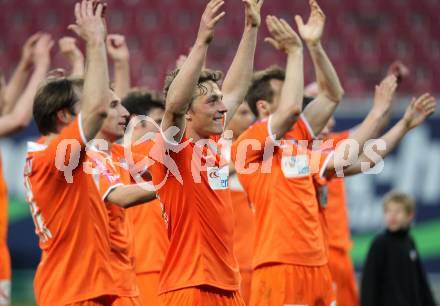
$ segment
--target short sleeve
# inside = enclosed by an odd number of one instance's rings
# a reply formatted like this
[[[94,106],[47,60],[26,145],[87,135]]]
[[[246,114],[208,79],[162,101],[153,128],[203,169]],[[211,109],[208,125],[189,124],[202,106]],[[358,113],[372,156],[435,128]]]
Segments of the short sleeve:
[[[86,156],[86,148],[87,140],[85,136],[81,121],[81,114],[79,114],[69,125],[62,129],[60,133],[53,139],[50,142],[47,146],[43,144],[36,144],[37,146],[44,147],[38,155],[47,169],[51,171],[64,177],[64,170],[68,169],[74,173],[80,168]]]
[[[113,162],[109,159],[103,159],[95,158],[93,161],[95,165],[94,165],[99,174],[99,190],[101,197],[103,201],[107,201],[108,195],[116,188],[123,185],[121,181],[120,175],[116,167]]]

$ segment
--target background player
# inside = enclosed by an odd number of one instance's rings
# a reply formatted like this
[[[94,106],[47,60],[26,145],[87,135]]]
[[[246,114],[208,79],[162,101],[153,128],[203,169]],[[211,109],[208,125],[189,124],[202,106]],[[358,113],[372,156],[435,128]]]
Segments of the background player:
[[[234,214],[234,239],[235,251],[240,270],[240,274],[242,279],[240,292],[246,305],[249,304],[252,276],[252,262],[254,242],[255,232],[255,223],[254,219],[255,207],[250,201],[239,181],[231,162],[230,169],[229,186],[231,190],[231,197]],[[229,123],[228,128],[233,132],[233,142],[254,122],[255,118],[247,103],[245,102],[240,105],[235,114]]]
[[[159,200],[155,199],[150,203],[128,209],[128,215],[133,225],[133,231],[135,238],[136,275],[141,299],[143,305],[159,305],[158,299],[159,277],[169,245],[166,229],[162,216],[162,208]],[[148,141],[142,142],[142,137],[148,133],[158,133],[164,112],[164,102],[158,94],[151,92],[140,90],[132,90],[122,101],[123,106],[128,110],[131,118],[138,116],[148,116],[154,122],[148,121],[142,121],[133,129],[132,136],[133,145],[132,150],[134,153],[147,156],[154,141]]]
[[[130,171],[130,164],[127,162],[124,147],[114,143],[123,137],[129,114],[119,99],[114,99],[110,105],[107,117],[95,139],[95,145],[88,150],[87,154],[94,170],[94,174],[98,175],[97,186],[108,212],[110,229],[110,263],[118,297],[113,305],[143,305],[140,299],[136,277],[135,238],[133,231],[133,225],[129,219],[126,208],[152,201],[156,196],[153,186],[148,186],[144,184],[132,184],[132,179]],[[147,223],[150,220],[142,220]]]
[[[37,89],[41,82],[45,77],[50,65],[50,51],[53,45],[53,42],[50,35],[43,33],[38,33],[29,38],[26,42],[23,48],[21,60],[8,84],[6,85],[2,75],[0,78],[0,137],[9,136],[21,130],[29,125],[32,117],[32,108],[33,102]],[[0,305],[10,305],[11,269],[9,253],[7,243],[8,211],[8,193],[5,181],[3,177],[1,154],[0,155]],[[34,68],[29,81],[27,79],[32,67]]]
[[[105,5],[99,2],[83,1],[75,5],[76,24],[68,26],[86,42],[86,69],[84,81],[59,78],[49,80],[39,89],[34,102],[34,118],[41,133],[46,136],[43,144],[30,143],[25,171],[26,196],[30,205],[43,255],[35,277],[35,293],[38,305],[111,305],[114,299],[115,290],[112,271],[109,265],[110,253],[107,212],[91,177],[83,170],[86,143],[93,138],[100,129],[105,118],[111,101],[105,44],[106,30],[102,16]],[[69,170],[64,167],[71,164],[74,157],[77,162]]]
[[[324,212],[327,224],[327,228],[329,251],[329,266],[336,289],[337,304],[343,306],[354,306],[359,304],[354,267],[350,256],[351,242],[348,215],[348,208],[346,199],[344,178],[334,177],[327,181],[327,190],[328,194]],[[388,123],[391,112],[391,108],[394,92],[391,86],[393,82],[391,78],[386,79],[376,89],[375,97],[372,112],[378,112],[380,115],[379,130],[371,129],[370,138],[375,138],[385,127]],[[316,139],[329,140],[333,141],[333,149],[343,140],[350,138],[350,130],[334,133],[333,132],[335,121],[332,116],[326,126]],[[408,75],[408,70],[402,63],[396,62],[390,66],[389,73],[396,75],[397,81]],[[309,97],[314,97],[318,95],[319,89],[317,83],[313,83],[305,87],[305,95]]]
[[[302,189],[288,192],[298,199],[274,199],[272,195],[287,195],[281,189],[286,186],[280,186],[276,192],[271,189],[282,183],[281,169],[275,169],[272,163],[272,173],[265,175],[242,175],[240,179],[252,201],[256,204],[257,222],[256,247],[254,261],[255,268],[252,286],[251,305],[258,305],[262,303],[271,303],[275,305],[287,303],[315,305],[316,302],[329,304],[333,301],[330,274],[327,270],[323,239],[317,213],[318,207],[316,202],[316,217],[314,223],[308,223],[307,237],[300,238],[302,234],[298,233],[300,226],[304,232],[304,222],[299,220],[311,220],[310,216],[295,216],[296,212],[305,211],[303,207],[295,209],[292,216],[293,205],[284,205],[291,202],[312,203],[314,198],[312,194],[314,188],[310,178],[302,179]],[[311,1],[312,13],[306,26],[299,17],[296,18],[301,34],[306,41],[315,63],[315,70],[325,92],[304,111],[304,116],[293,126],[301,113],[304,87],[302,61],[302,42],[286,22],[270,16],[267,21],[272,37],[272,45],[288,53],[288,64],[284,83],[282,74],[263,74],[251,87],[247,100],[261,118],[271,115],[268,120],[263,120],[252,127],[242,135],[236,143],[233,153],[239,151],[240,140],[258,139],[261,151],[248,153],[245,163],[258,162],[263,169],[265,163],[262,149],[269,137],[279,139],[284,137],[293,143],[299,140],[312,140],[315,132],[320,131],[334,111],[343,93],[337,76],[320,43],[325,17],[316,2]],[[300,197],[300,194],[311,197],[306,199]],[[277,167],[281,167],[276,156]],[[285,291],[279,289],[288,287]]]

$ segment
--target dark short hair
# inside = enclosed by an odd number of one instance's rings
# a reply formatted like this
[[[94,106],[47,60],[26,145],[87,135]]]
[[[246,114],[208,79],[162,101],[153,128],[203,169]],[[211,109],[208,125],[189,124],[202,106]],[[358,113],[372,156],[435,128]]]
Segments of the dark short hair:
[[[246,97],[246,101],[252,111],[257,118],[258,116],[257,101],[262,100],[272,103],[274,92],[271,83],[272,80],[276,80],[285,81],[285,70],[277,66],[270,66],[269,68],[254,73],[251,85],[249,89]]]
[[[126,97],[122,100],[122,104],[127,110],[131,115],[147,115],[153,109],[157,108],[164,109],[164,100],[162,96],[155,92],[151,92],[146,90],[136,89],[130,91]]]
[[[384,196],[384,208],[390,203],[392,202],[397,204],[402,205],[408,215],[409,214],[414,213],[416,209],[416,205],[415,200],[412,196],[406,193],[395,191],[391,191]]]
[[[313,97],[304,96],[303,99],[303,104],[302,108],[304,109],[316,99]]]
[[[201,73],[198,80],[197,84],[197,88],[200,90],[201,94],[205,93],[207,90],[206,86],[202,84],[209,81],[212,81],[217,84],[221,81],[223,77],[223,73],[221,71],[208,69],[204,69]],[[165,98],[166,98],[170,87],[173,81],[174,81],[180,70],[176,69],[177,70],[174,70],[168,74],[165,80],[164,93]]]
[[[47,135],[51,133],[57,133],[56,120],[57,112],[63,109],[67,109],[74,115],[74,106],[80,99],[77,93],[78,89],[82,91],[84,80],[80,78],[53,77],[48,79],[38,90],[34,99],[33,112],[34,119],[39,130],[42,135]]]

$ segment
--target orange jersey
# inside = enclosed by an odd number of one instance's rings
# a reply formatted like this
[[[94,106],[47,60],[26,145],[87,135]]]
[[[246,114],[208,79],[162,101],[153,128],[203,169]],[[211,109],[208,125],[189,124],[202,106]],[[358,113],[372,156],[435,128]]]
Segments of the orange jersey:
[[[166,227],[162,217],[162,210],[160,201],[156,199],[144,205],[141,205],[128,209],[128,213],[129,219],[133,225],[135,240],[136,274],[145,273],[160,272],[162,268],[167,250],[169,246],[169,241],[167,235]],[[154,142],[150,141],[132,147],[133,152],[137,154],[147,156],[150,149]]]
[[[8,195],[6,183],[3,173],[2,161],[0,155],[0,240],[6,240],[7,238],[8,216]],[[1,280],[1,276],[0,274],[0,278]]]
[[[7,241],[8,215],[8,194],[5,179],[4,181],[2,165],[1,156],[0,154],[0,305],[10,305],[11,277],[11,267],[10,256]]]
[[[256,238],[254,256],[254,268],[267,263],[280,263],[310,266],[321,266],[327,263],[323,231],[320,219],[316,192],[314,187],[312,174],[322,172],[332,154],[324,154],[320,151],[309,151],[307,147],[313,136],[305,118],[301,117],[293,128],[285,136],[281,142],[275,141],[270,130],[270,116],[269,119],[258,122],[243,133],[233,145],[232,156],[237,167],[240,158],[240,143],[250,139],[256,140],[259,145],[248,149],[245,154],[244,159],[245,166],[258,165],[258,170],[252,174],[238,174],[248,195],[256,207]],[[267,154],[269,147],[273,147],[273,154]],[[279,143],[278,147],[273,143]]]
[[[136,279],[135,267],[134,244],[134,240],[132,224],[129,220],[125,209],[107,200],[107,196],[118,186],[131,184],[131,178],[127,163],[124,157],[124,147],[112,143],[111,156],[105,152],[93,149],[88,151],[88,158],[96,172],[95,179],[99,191],[108,211],[110,230],[111,265],[115,278],[115,283],[118,295],[128,297],[134,297],[139,295]]]
[[[5,179],[3,173],[2,161],[0,155],[0,243],[2,243],[6,246],[7,237],[8,219],[8,193]],[[10,269],[9,264],[3,261],[0,261],[0,279],[10,279]],[[0,254],[0,259],[6,259],[6,254]],[[7,251],[2,249],[3,252]]]
[[[235,225],[234,232],[235,237],[234,242],[235,252],[240,269],[240,271],[252,271],[252,264],[253,246],[255,233],[254,210],[253,205],[249,200],[240,183],[236,174],[232,174],[229,180],[229,183],[231,191],[231,197],[234,214]]]
[[[149,169],[159,197],[164,209],[163,217],[167,225],[170,244],[161,273],[159,293],[164,293],[174,290],[203,285],[215,287],[220,289],[234,291],[239,289],[240,278],[238,265],[234,253],[234,222],[230,191],[228,187],[228,163],[223,160],[218,153],[220,144],[219,137],[212,138],[207,146],[191,143],[186,137],[178,144],[172,144],[165,140],[162,135],[158,135],[156,142],[150,151],[150,156],[155,162]]]
[[[328,181],[328,204],[325,212],[327,223],[329,224],[328,237],[329,246],[331,247],[343,249],[347,251],[350,250],[352,245],[350,232],[347,201],[346,197],[345,182],[344,178],[334,177]],[[330,135],[329,139],[332,139],[334,147],[336,147],[338,143],[348,138],[349,138],[349,131],[344,131],[346,132],[337,133]]]
[[[34,285],[37,304],[42,306],[65,305],[95,298],[104,295],[110,295],[115,293],[112,272],[110,266],[109,220],[106,208],[101,199],[92,177],[84,171],[85,149],[86,139],[81,127],[81,114],[48,144],[29,143],[26,164],[24,173],[25,177],[26,197],[29,204],[36,228],[36,233],[39,237],[39,246],[42,251],[42,257],[35,276]],[[66,164],[74,164],[72,171],[59,171]]]

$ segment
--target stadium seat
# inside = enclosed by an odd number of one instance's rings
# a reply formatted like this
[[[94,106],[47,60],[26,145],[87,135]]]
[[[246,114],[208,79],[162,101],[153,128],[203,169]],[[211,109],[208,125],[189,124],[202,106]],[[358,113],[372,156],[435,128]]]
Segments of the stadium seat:
[[[364,88],[373,85],[373,79],[378,76],[370,74],[377,66],[383,70],[391,61],[397,58],[417,66],[425,65],[423,72],[418,72],[417,89],[428,85],[425,76],[430,74],[424,70],[430,70],[433,75],[437,75],[436,67],[440,57],[437,37],[440,32],[440,19],[437,14],[440,9],[440,0],[370,0],[366,1],[342,0],[334,0],[321,3],[328,19],[324,44],[330,57],[338,68],[350,66],[356,67],[356,76],[348,84],[353,93],[361,93]],[[168,66],[175,62],[177,55],[188,52],[196,33],[199,23],[199,17],[204,8],[206,0],[114,0],[109,3],[108,16],[109,32],[127,35],[127,39],[133,52],[138,53],[136,63],[143,66],[145,60],[156,65],[164,63]],[[1,0],[0,9],[8,13],[0,21],[0,26],[10,29],[6,35],[5,45],[11,52],[1,52],[0,59],[8,72],[18,58],[17,51],[28,36],[41,29],[51,32],[57,38],[70,33],[66,30],[67,25],[73,21],[71,0],[61,0],[50,2],[43,0],[29,0],[23,1]],[[238,44],[243,28],[242,2],[238,1],[230,1],[225,4],[225,10],[235,12],[227,15],[217,30],[215,40],[210,51],[210,59],[216,66],[227,67],[233,55],[230,46]],[[273,14],[284,18],[295,26],[293,18],[295,14],[300,14],[305,20],[309,11],[307,4],[300,1],[266,1],[262,15]],[[260,68],[275,63],[284,65],[285,61],[284,55],[265,46],[263,40],[268,34],[265,25],[261,29],[256,59],[256,66]],[[134,73],[134,83],[139,82],[139,78],[151,80],[151,77],[145,77],[140,73]],[[341,74],[344,78],[351,78],[350,73],[345,68]],[[440,90],[439,82],[434,81],[432,85],[436,91]]]

